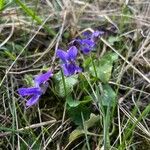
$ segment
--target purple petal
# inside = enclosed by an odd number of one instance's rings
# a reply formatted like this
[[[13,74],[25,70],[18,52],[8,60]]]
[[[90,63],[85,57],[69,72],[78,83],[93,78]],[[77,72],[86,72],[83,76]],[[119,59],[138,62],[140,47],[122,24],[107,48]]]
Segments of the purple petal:
[[[82,41],[84,42],[82,43],[91,47],[94,47],[95,43],[95,42],[91,40],[83,39]]]
[[[82,73],[82,68],[81,68],[78,66],[76,66],[76,72],[80,73],[81,71]]]
[[[26,106],[28,106],[29,107],[37,103],[41,95],[34,95],[27,101]]]
[[[43,74],[37,75],[34,80],[35,86],[38,87],[40,86],[40,84],[44,83],[49,80],[49,78],[53,76],[52,72],[50,71],[47,72]]]
[[[69,63],[71,64],[63,64],[62,66],[63,72],[65,76],[70,76],[78,72],[82,72],[82,69],[74,63]]]
[[[19,95],[23,96],[27,96],[37,94],[41,94],[42,92],[40,88],[35,87],[31,87],[29,88],[19,88],[18,91]]]
[[[93,48],[87,47],[83,47],[85,46],[81,47],[81,51],[85,54],[88,54],[92,49]]]
[[[105,33],[103,32],[105,31],[99,31],[97,30],[93,32],[91,38],[92,40],[96,40],[94,39],[97,38]]]
[[[101,30],[100,29],[99,34],[100,36],[104,34],[105,32]]]
[[[83,39],[79,41],[80,43],[80,47],[81,51],[85,54],[87,54],[94,48],[95,44],[95,42],[91,40]]]
[[[63,71],[65,76],[70,76],[74,74],[76,69],[76,65],[73,63],[69,63],[71,64],[64,64],[62,65]]]
[[[91,39],[92,33],[90,31],[86,31],[81,34],[87,39]]]
[[[97,30],[93,32],[92,36],[94,37],[98,37],[100,35],[100,31]]]
[[[75,46],[71,46],[69,50],[68,51],[68,59],[73,60],[75,60],[77,55],[78,50],[77,49]]]
[[[64,75],[67,76],[71,75],[70,74],[67,67],[67,64],[64,64],[60,67],[62,67]]]
[[[95,44],[95,42],[91,40],[85,39],[81,39],[83,40],[78,40],[79,43],[84,46],[88,46],[93,47]]]
[[[62,50],[58,49],[56,54],[58,58],[59,57],[64,63],[67,63],[68,57],[68,56],[67,52],[66,52]]]

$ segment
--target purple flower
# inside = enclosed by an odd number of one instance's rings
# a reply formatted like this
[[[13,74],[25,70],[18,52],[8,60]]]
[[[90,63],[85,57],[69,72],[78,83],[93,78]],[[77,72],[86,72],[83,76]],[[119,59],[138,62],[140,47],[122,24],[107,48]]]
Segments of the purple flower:
[[[42,94],[40,95],[32,95],[32,97],[26,102],[26,106],[28,107],[32,107],[31,106],[36,104],[39,100],[39,99]]]
[[[84,37],[85,38],[90,40],[95,41],[95,39],[103,35],[104,33],[104,31],[101,31],[97,30],[92,33],[88,31],[87,31],[82,34]]]
[[[28,88],[20,88],[19,87],[18,92],[23,98],[23,96],[34,95],[34,94],[39,95],[42,93],[40,89],[41,88],[35,87],[30,87]]]
[[[77,66],[75,61],[77,56],[77,48],[75,46],[71,46],[67,52],[64,51],[60,49],[57,50],[57,57],[58,57],[62,60],[63,64],[61,66],[63,70],[64,75],[66,76],[70,76],[78,72],[80,72],[83,70],[78,66]]]
[[[31,106],[37,103],[39,99],[42,94],[42,92],[40,88],[35,87],[32,87],[28,88],[19,88],[18,91],[19,95],[23,97],[28,96],[30,96],[29,100],[27,101],[26,106],[30,107]]]
[[[71,46],[67,52],[63,51],[65,50],[58,49],[57,52],[57,56],[61,59],[63,63],[67,63],[71,61],[75,61],[77,54],[77,48],[75,46]]]
[[[83,36],[83,38],[81,39],[75,39],[70,43],[75,44],[76,42],[82,52],[85,54],[87,54],[91,51],[92,51],[94,47],[95,49],[96,42],[98,38],[99,37],[105,33],[103,31],[99,31],[97,30],[92,33],[88,31],[87,31],[82,34]]]
[[[91,36],[91,39],[94,40],[96,39],[94,38],[97,38],[103,35],[104,33],[104,31],[99,31],[97,30],[93,32]]]
[[[95,46],[95,42],[93,40],[85,39],[78,39],[77,42],[79,42],[80,48],[80,49],[84,54],[88,54]]]
[[[48,86],[47,82],[52,75],[53,75],[51,71],[49,71],[43,74],[37,75],[34,80],[34,85],[35,83],[34,87],[24,88],[19,88],[18,91],[19,95],[23,97],[28,96],[30,97],[27,102],[26,105],[28,107],[29,107],[37,103],[38,102],[41,95],[44,94]]]
[[[63,72],[65,76],[70,76],[77,73],[82,72],[82,69],[74,63],[68,63],[66,64],[62,64]]]
[[[35,82],[35,87],[39,87],[40,85],[46,83],[49,79],[49,78],[53,76],[53,73],[50,71],[47,72],[43,74],[40,74],[36,76],[35,75],[34,84]]]

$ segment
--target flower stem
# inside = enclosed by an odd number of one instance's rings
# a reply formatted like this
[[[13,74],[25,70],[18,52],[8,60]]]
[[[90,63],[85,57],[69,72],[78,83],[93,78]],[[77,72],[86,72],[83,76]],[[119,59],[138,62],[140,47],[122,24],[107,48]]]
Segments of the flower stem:
[[[67,94],[66,87],[65,78],[62,70],[61,68],[61,74],[63,83],[65,94],[65,98]]]
[[[90,55],[92,63],[94,70],[96,78],[98,78],[96,68],[95,64],[91,55]]]

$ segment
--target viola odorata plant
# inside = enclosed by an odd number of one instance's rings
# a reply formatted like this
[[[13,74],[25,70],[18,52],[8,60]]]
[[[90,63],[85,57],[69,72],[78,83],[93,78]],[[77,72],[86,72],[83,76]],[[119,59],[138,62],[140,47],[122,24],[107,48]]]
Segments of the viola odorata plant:
[[[81,72],[84,70],[78,65],[77,60],[78,51],[80,50],[83,54],[88,54],[95,48],[96,44],[98,38],[104,34],[104,33],[105,32],[96,30],[97,31],[91,32],[84,32],[81,37],[82,38],[77,38],[73,40],[72,40],[71,44],[72,44],[67,51],[60,49],[58,49],[56,53],[57,57],[61,60],[61,68],[65,76],[68,77]],[[26,106],[29,107],[30,107],[38,103],[39,100],[41,96],[42,95],[46,92],[48,85],[48,81],[53,75],[54,74],[50,71],[46,72],[47,73],[36,75],[34,81],[34,86],[32,87],[24,88],[20,88],[19,87],[18,92],[21,97],[27,97],[28,101],[27,99]],[[76,45],[75,43],[77,43],[77,47]],[[29,100],[28,98],[29,96]]]

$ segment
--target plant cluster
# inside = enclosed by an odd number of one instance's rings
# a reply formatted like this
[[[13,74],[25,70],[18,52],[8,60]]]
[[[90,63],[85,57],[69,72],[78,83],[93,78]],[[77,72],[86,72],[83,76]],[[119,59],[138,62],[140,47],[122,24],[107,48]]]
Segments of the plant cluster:
[[[79,38],[75,39],[71,42],[72,44],[72,45],[66,53],[64,50],[60,49],[57,50],[57,57],[62,61],[61,66],[63,73],[65,76],[69,76],[82,72],[82,68],[78,66],[76,62],[76,58],[78,54],[78,49],[80,49],[83,53],[84,54],[89,54],[96,45],[96,41],[98,37],[102,36],[104,33],[103,31],[99,31],[97,30],[92,33],[88,32],[84,32],[83,35],[84,38],[80,39]],[[37,103],[41,95],[44,94],[48,86],[48,82],[47,82],[53,75],[52,71],[49,70],[49,71],[43,74],[37,75],[34,80],[34,85],[33,87],[25,88],[19,88],[18,91],[19,95],[23,97],[28,96],[30,96],[30,99],[27,101],[26,106],[29,107]],[[78,48],[75,46],[73,45],[78,44]]]
[[[116,53],[109,52],[99,59],[95,59],[95,54],[92,55],[92,51],[96,51],[97,47],[98,39],[103,36],[105,32],[96,30],[92,32],[87,31],[82,33],[81,37],[78,37],[70,42],[69,47],[67,51],[61,49],[57,49],[56,55],[60,60],[60,70],[53,75],[52,70],[50,70],[45,73],[37,75],[34,80],[34,86],[27,88],[19,88],[18,91],[20,96],[24,97],[28,96],[30,97],[26,104],[27,107],[31,107],[33,105],[37,104],[41,96],[41,95],[45,93],[48,86],[48,80],[53,77],[57,83],[56,90],[59,94],[58,95],[66,99],[66,107],[68,114],[74,123],[80,128],[73,131],[70,136],[69,141],[72,142],[83,134],[82,126],[84,126],[88,129],[96,124],[101,117],[93,114],[91,109],[88,108],[90,104],[94,104],[97,110],[102,113],[103,117],[104,133],[104,146],[107,147],[110,145],[108,141],[109,141],[109,134],[110,124],[113,113],[110,113],[112,110],[113,112],[116,105],[116,93],[108,83],[110,79],[113,65],[113,62],[118,58]],[[72,93],[74,91],[74,87],[79,83],[77,88],[78,92],[81,91],[78,98],[73,96]],[[82,63],[81,62],[79,66],[78,56],[82,53],[85,58]],[[86,121],[93,122],[89,124],[85,122]],[[80,77],[80,79],[77,78]]]

